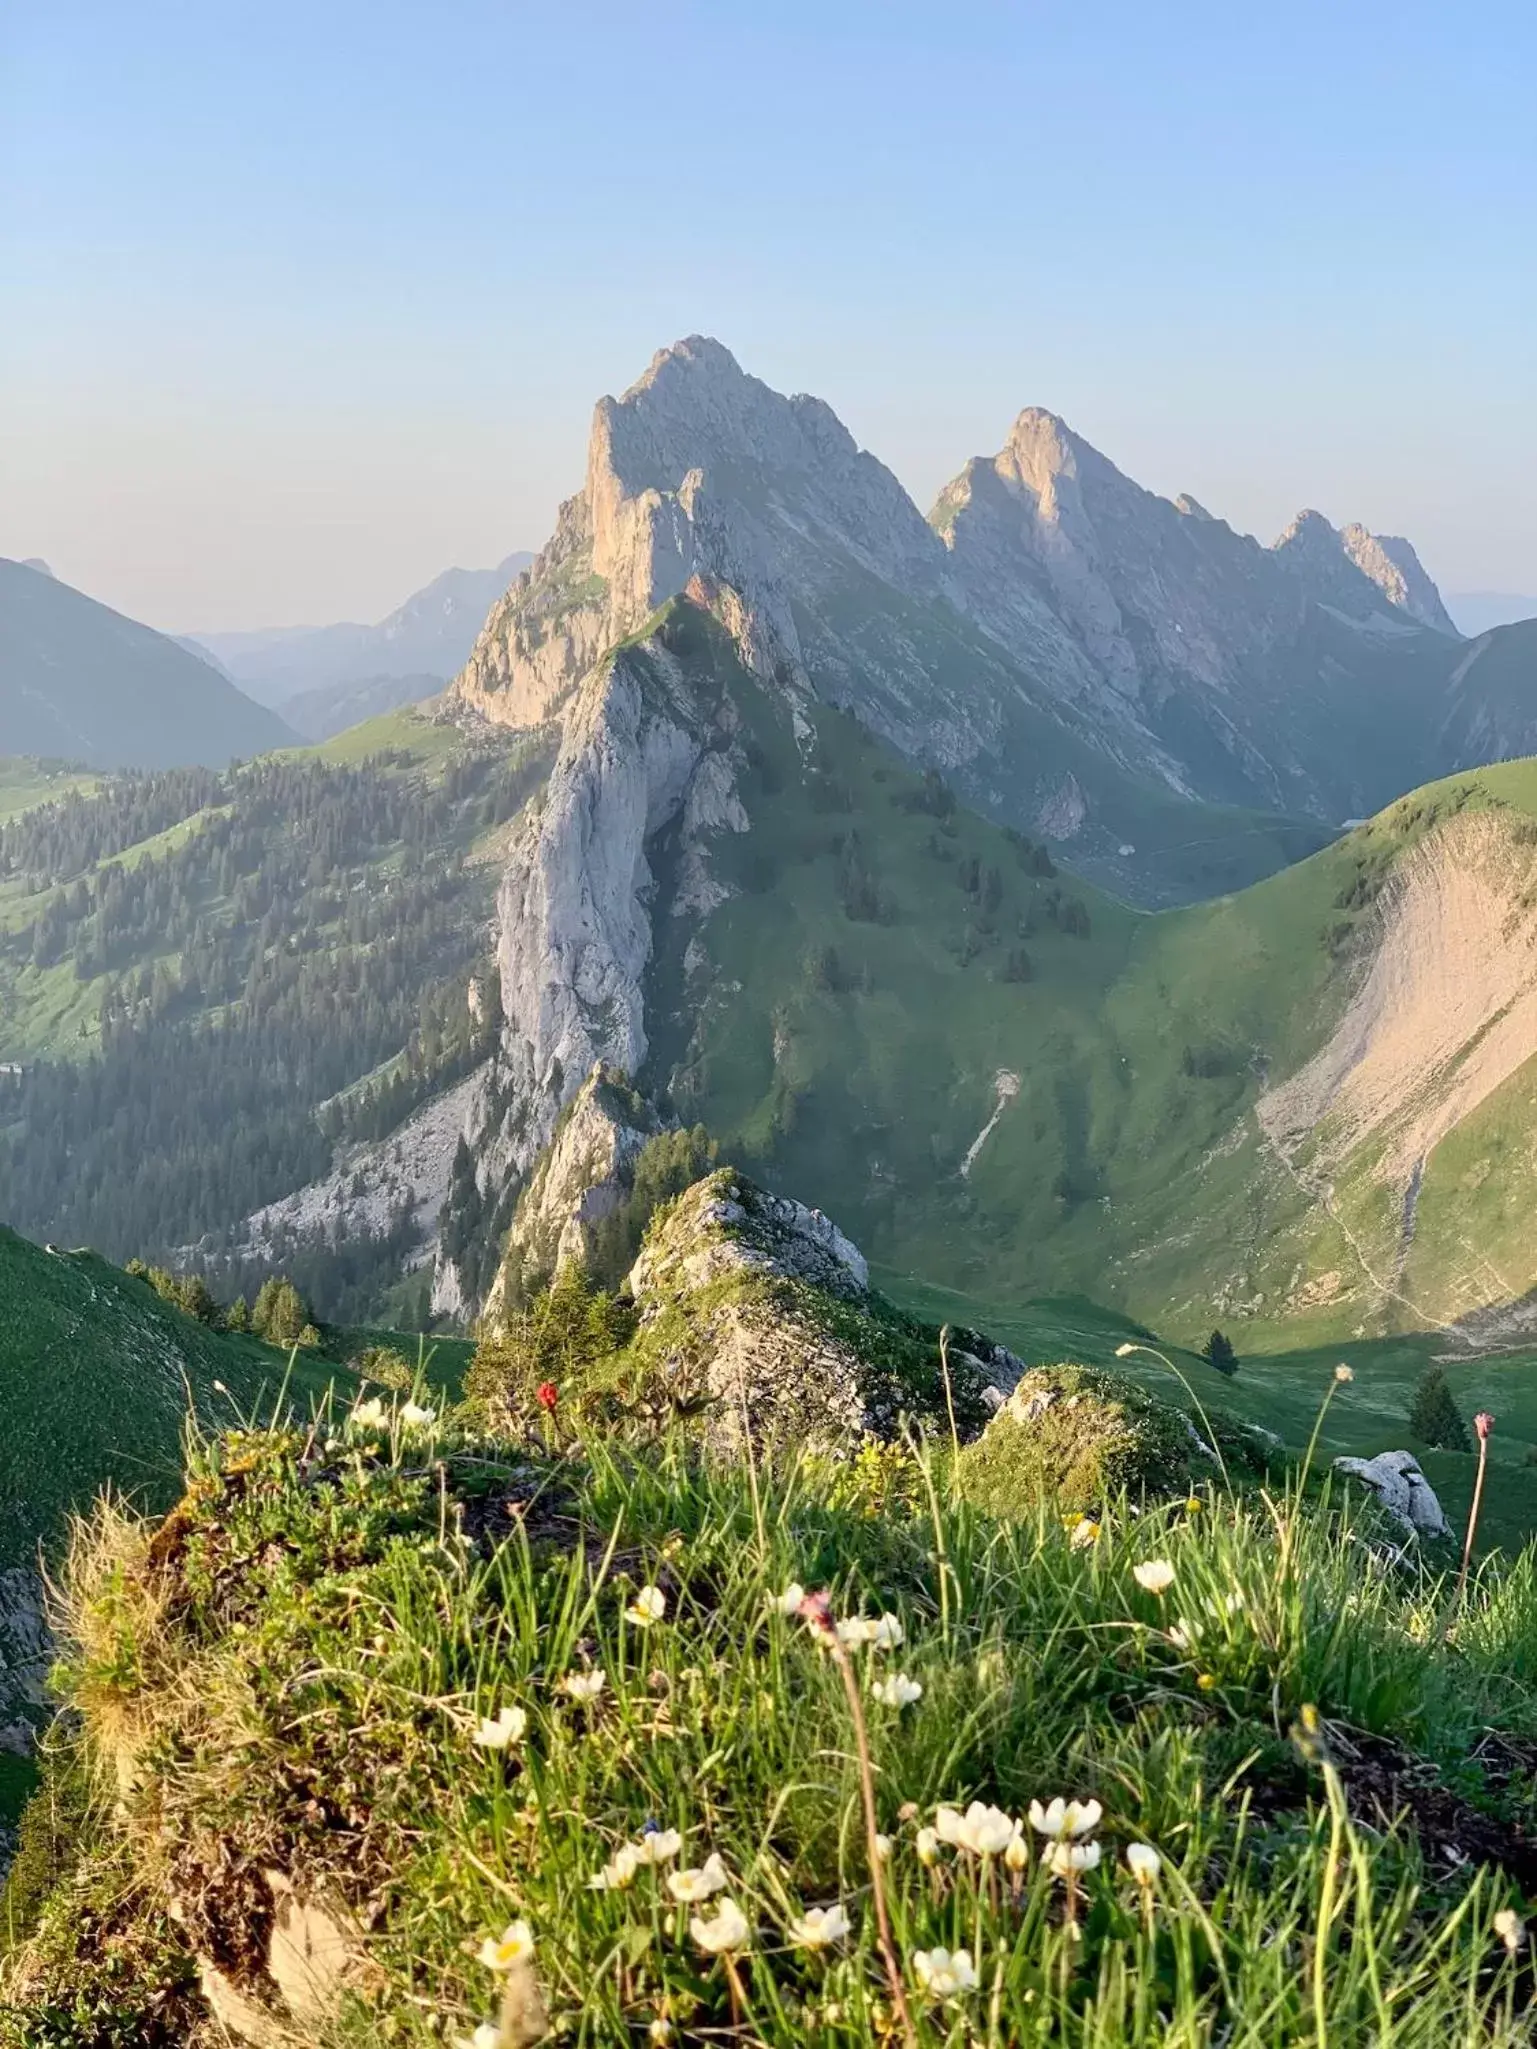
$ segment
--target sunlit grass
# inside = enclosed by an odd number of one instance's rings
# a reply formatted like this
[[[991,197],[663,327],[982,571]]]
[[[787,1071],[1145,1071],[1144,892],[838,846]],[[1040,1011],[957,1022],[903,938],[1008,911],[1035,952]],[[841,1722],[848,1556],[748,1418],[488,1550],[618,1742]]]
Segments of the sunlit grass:
[[[1529,1562],[1484,1574],[1443,1646],[1444,1590],[1324,1503],[1207,1491],[1175,1506],[1108,1502],[1091,1543],[1052,1510],[994,1523],[953,1498],[942,1450],[924,1451],[915,1508],[869,1513],[844,1476],[816,1463],[715,1467],[678,1439],[640,1449],[598,1442],[567,1458],[408,1424],[399,1399],[374,1429],[324,1413],[313,1432],[258,1431],[200,1447],[181,1521],[155,1544],[106,1510],[68,1591],[77,1644],[65,1685],[115,1782],[134,1785],[121,1820],[196,1949],[220,1953],[248,1900],[232,1873],[273,1868],[354,1914],[376,1979],[335,2020],[335,2042],[516,2038],[534,2001],[563,2039],[865,2043],[904,2032],[878,1942],[860,1768],[841,1666],[802,1619],[794,1588],[825,1588],[833,1619],[868,1618],[843,1634],[868,1733],[879,1864],[912,2040],[942,2043],[1266,2044],[1519,2041],[1525,1995],[1493,1916],[1524,1905],[1498,1870],[1455,1869],[1411,1828],[1351,1815],[1341,1765],[1362,1733],[1392,1736],[1436,1779],[1496,1812],[1508,1798],[1469,1762],[1484,1731],[1537,1737],[1537,1587]],[[1058,1796],[1102,1805],[1073,1862],[1027,1816]],[[978,1801],[1004,1817],[990,1851],[934,1840],[937,1810]],[[479,1957],[521,1921],[534,1951],[505,1973]],[[109,1753],[131,1725],[134,1772]],[[160,1605],[135,1590],[134,1545]]]

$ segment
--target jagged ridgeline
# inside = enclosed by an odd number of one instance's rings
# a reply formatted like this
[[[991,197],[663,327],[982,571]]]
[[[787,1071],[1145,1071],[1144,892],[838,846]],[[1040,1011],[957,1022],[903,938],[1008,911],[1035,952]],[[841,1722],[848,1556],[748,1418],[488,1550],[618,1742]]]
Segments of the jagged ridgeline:
[[[780,397],[697,337],[661,354],[634,388],[596,408],[584,488],[561,509],[553,539],[492,610],[465,670],[428,718],[407,713],[226,777],[119,785],[21,814],[0,839],[0,1063],[0,1147],[15,1219],[39,1234],[218,1266],[229,1290],[272,1264],[289,1267],[324,1314],[360,1315],[408,1262],[446,1315],[485,1307],[518,1205],[562,1114],[595,1065],[612,1067],[663,1125],[697,1126],[769,1185],[826,1205],[891,1269],[1003,1300],[1069,1287],[1160,1323],[1267,1325],[1303,1313],[1323,1331],[1464,1322],[1537,1284],[1519,1233],[1524,1151],[1482,1152],[1477,1202],[1500,1256],[1470,1257],[1446,1204],[1458,1148],[1521,1125],[1524,772],[1483,769],[1392,808],[1307,861],[1340,823],[1485,747],[1532,744],[1521,710],[1533,641],[1518,627],[1460,643],[1408,543],[1303,515],[1272,549],[1136,486],[1049,413],[1023,412],[998,455],[967,464],[928,519],[818,400]],[[1450,1008],[1434,992],[1459,943],[1437,878],[1466,869],[1489,934]],[[1387,961],[1413,961],[1422,1031],[1385,1039]],[[1390,1147],[1380,1127],[1390,1099],[1426,1110]],[[1355,1074],[1366,1060],[1406,1063],[1403,1090]],[[1378,1024],[1353,1038],[1363,987]]]
[[[1211,1312],[1271,1330],[1300,1317],[1324,1334],[1467,1324],[1468,1335],[1537,1280],[1522,1232],[1524,1172],[1513,1160],[1482,1196],[1488,1256],[1470,1254],[1459,1216],[1467,1150],[1509,1113],[1516,1076],[1534,1049],[1526,1000],[1535,772],[1519,763],[1456,779],[1403,801],[1314,858],[1238,895],[1149,917],[1067,873],[1042,839],[982,819],[932,770],[919,773],[852,716],[752,675],[700,586],[671,602],[584,687],[543,802],[522,829],[501,896],[505,1004],[503,1121],[487,1128],[485,1187],[509,1191],[594,1059],[609,1059],[684,1125],[701,1124],[752,1171],[822,1202],[888,1267],[999,1301],[1068,1289],[1197,1329]],[[462,1299],[484,1300],[490,1251],[513,1214],[507,1200]]]

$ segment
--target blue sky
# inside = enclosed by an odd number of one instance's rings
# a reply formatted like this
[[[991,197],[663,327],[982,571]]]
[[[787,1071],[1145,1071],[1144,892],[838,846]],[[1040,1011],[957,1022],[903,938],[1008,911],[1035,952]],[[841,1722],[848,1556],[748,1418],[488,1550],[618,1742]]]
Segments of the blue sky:
[[[1184,490],[1267,540],[1303,504],[1413,537],[1445,588],[1537,588],[1537,12],[1524,5],[985,4],[985,0],[715,0],[713,5],[279,0],[0,0],[0,553],[45,555],[68,580],[167,629],[377,616],[449,562],[480,565],[546,537],[557,501],[580,483],[591,401],[632,381],[658,346],[692,330],[716,334],[771,384],[822,394],[925,504],[969,455],[995,449],[1022,405],[1048,405],[1153,489]]]

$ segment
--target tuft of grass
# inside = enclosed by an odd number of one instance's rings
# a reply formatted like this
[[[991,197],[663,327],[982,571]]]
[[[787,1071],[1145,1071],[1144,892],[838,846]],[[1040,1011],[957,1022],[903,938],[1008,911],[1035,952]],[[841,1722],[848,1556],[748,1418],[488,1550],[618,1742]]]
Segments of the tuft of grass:
[[[664,2019],[677,2039],[857,2045],[887,2038],[896,2017],[878,1949],[855,1732],[838,1664],[778,1598],[791,1583],[826,1590],[834,1618],[895,1616],[901,1642],[848,1648],[864,1709],[891,1937],[920,2043],[1137,2045],[1512,2044],[1529,2038],[1529,1988],[1493,1926],[1531,1880],[1528,1779],[1508,1764],[1537,1742],[1537,1580],[1529,1558],[1483,1567],[1445,1645],[1436,1640],[1443,1585],[1329,1500],[1205,1491],[1172,1505],[1105,1499],[1096,1542],[1079,1541],[1049,1501],[998,1522],[947,1486],[942,1448],[916,1443],[924,1485],[860,1501],[858,1471],[802,1457],[722,1464],[675,1434],[643,1446],[598,1439],[558,1452],[406,1419],[397,1403],[375,1426],[324,1414],[313,1429],[255,1430],[194,1445],[182,1507],[158,1530],[110,1504],[78,1541],[65,1591],[70,1634],[62,1687],[98,1760],[111,1751],[113,1717],[140,1718],[113,1839],[154,1913],[175,1911],[189,1957],[215,1957],[251,1997],[276,1998],[264,1969],[273,1881],[346,1910],[365,1964],[317,2041],[438,2043],[493,2016],[501,1988],[475,1951],[516,1919],[529,1923],[540,1994],[560,2039],[589,2045],[642,2041]],[[1014,1817],[1057,1794],[1101,1801],[1100,1864],[1064,1887],[1028,1822],[1025,1868],[918,1840],[940,1805],[992,1802]],[[702,1952],[665,1876],[716,1854],[751,1933],[729,1964]],[[682,1834],[677,1858],[601,1890],[592,1877],[652,1827]],[[969,1952],[976,1988],[940,2004],[916,1959],[939,1948]],[[851,1933],[825,1952],[795,1946],[791,1926],[810,1906],[837,1901]],[[505,1749],[477,1745],[480,1724],[508,1707],[527,1718]],[[1139,1890],[1123,1859],[1137,1841],[1163,1859],[1154,1891]],[[49,1990],[33,1941],[3,1981]],[[910,1705],[885,1704],[873,1688],[900,1671],[923,1688]],[[1370,1761],[1392,1755],[1404,1797],[1377,1799]],[[1144,1590],[1132,1568],[1156,1558],[1173,1569],[1163,1593]],[[637,1621],[640,1588],[663,1595],[661,1619]],[[567,1682],[600,1672],[596,1697],[574,1699]]]

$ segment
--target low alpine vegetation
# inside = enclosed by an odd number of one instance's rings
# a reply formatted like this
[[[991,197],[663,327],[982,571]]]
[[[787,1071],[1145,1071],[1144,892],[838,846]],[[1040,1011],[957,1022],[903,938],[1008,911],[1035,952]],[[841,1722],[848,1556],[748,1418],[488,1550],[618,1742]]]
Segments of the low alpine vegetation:
[[[1537,1881],[1530,1762],[1537,1749],[1537,1571],[1486,1565],[1449,1621],[1443,1584],[1326,1497],[1229,1493],[1212,1480],[1166,1504],[1112,1492],[1069,1515],[1052,1496],[997,1520],[956,1487],[943,1440],[909,1442],[912,1481],[870,1513],[852,1469],[809,1457],[714,1459],[674,1428],[648,1445],[556,1437],[537,1392],[517,1441],[466,1426],[417,1393],[195,1445],[183,1503],[159,1525],[104,1503],[77,1530],[63,1594],[68,1641],[59,1682],[80,1734],[54,1737],[58,1783],[95,1788],[58,1809],[67,1837],[46,1846],[46,1803],[28,1824],[42,1884],[12,1912],[3,2043],[191,2043],[210,2005],[325,2044],[689,2043],[834,2044],[1514,2044],[1530,2037],[1526,1902]]]

